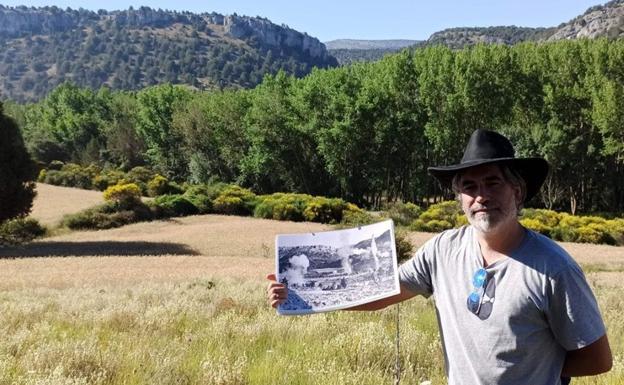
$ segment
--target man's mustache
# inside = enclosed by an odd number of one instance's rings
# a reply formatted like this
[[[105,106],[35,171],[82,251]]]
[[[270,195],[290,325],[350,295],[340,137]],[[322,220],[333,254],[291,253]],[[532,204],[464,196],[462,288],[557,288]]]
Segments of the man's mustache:
[[[476,204],[476,207],[474,204],[469,210],[471,214],[474,214],[479,211],[489,211],[494,209],[497,207],[487,206],[489,205]]]

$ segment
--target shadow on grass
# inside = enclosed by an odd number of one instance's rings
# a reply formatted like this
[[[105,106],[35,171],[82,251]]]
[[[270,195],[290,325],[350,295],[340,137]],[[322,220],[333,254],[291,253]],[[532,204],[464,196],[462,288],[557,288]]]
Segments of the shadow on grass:
[[[149,256],[176,255],[201,255],[198,252],[186,245],[174,243],[129,241],[128,242],[114,241],[85,241],[83,242],[36,242],[20,246],[6,247],[0,247],[0,258],[54,257],[105,256]]]

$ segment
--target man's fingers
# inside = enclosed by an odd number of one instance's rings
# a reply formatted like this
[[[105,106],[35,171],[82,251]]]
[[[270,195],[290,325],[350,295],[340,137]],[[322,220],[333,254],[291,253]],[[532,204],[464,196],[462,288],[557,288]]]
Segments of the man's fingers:
[[[268,300],[270,304],[273,308],[277,308],[278,306],[286,301],[288,290],[284,284],[277,282],[276,275],[273,273],[267,274],[266,279],[270,281],[267,287],[267,294]]]
[[[283,300],[275,300],[270,302],[271,306],[271,307],[276,308],[282,303],[285,301]]]

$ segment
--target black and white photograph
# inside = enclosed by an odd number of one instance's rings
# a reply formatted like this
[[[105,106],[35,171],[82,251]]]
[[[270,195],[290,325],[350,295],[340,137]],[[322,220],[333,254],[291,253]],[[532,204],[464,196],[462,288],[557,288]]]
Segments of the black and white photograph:
[[[400,292],[399,286],[394,231],[392,219],[375,224],[348,229],[316,233],[294,234],[284,234],[276,236],[276,268],[278,281],[288,286],[288,300],[277,308],[278,314],[291,315],[317,313],[347,308],[394,295]]]

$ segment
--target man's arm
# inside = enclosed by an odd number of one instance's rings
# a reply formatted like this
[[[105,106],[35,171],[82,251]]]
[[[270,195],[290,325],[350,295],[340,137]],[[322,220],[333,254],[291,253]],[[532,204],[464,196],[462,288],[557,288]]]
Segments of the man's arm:
[[[593,343],[580,349],[568,351],[566,357],[562,371],[562,376],[568,377],[585,376],[595,375],[609,371],[612,367],[612,356],[607,336],[605,334]]]

